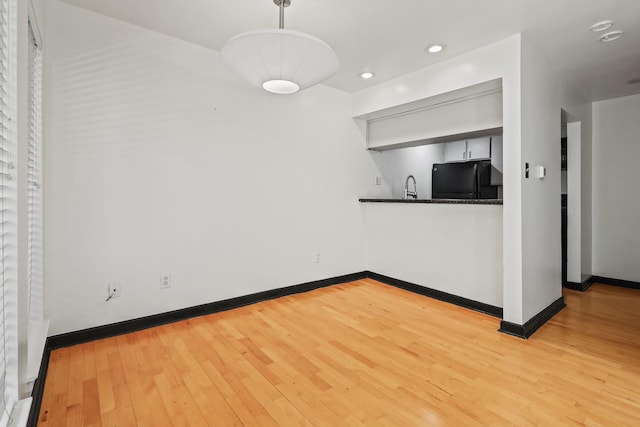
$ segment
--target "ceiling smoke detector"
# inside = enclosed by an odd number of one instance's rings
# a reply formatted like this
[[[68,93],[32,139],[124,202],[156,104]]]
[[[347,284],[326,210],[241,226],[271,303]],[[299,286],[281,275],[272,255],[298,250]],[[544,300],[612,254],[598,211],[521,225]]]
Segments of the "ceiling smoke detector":
[[[605,21],[601,21],[594,24],[590,27],[590,30],[594,32],[599,32],[604,31],[612,27],[614,21],[610,20],[603,20]]]
[[[623,31],[613,31],[605,34],[604,34],[598,38],[602,42],[608,42],[616,40],[622,37],[623,33]]]

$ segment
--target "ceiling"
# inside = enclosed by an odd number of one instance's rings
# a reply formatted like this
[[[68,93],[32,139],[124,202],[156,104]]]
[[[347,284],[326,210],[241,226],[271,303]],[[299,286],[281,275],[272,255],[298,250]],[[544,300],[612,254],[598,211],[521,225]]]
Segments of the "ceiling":
[[[626,84],[631,79],[640,77],[640,0],[407,0],[395,1],[369,0],[292,0],[292,5],[285,10],[285,28],[310,33],[333,46],[341,62],[338,72],[325,84],[344,91],[353,92],[521,32],[543,51],[567,81],[593,101],[640,93],[640,84]],[[278,7],[270,0],[63,0],[69,3],[124,21],[219,51],[227,39],[241,32],[278,26]],[[616,23],[610,30],[624,30],[624,36],[615,42],[603,43],[598,41],[599,33],[590,32],[590,25],[603,20],[612,20]],[[438,54],[427,54],[424,49],[432,43],[445,43],[446,49]],[[374,79],[362,80],[358,74],[366,69],[375,72]]]

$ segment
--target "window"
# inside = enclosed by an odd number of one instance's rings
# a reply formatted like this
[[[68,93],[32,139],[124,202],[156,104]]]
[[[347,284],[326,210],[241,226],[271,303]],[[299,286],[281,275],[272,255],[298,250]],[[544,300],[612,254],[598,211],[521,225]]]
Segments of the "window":
[[[15,108],[15,36],[15,20],[12,13],[15,9],[15,0],[0,0],[0,384],[2,393],[0,426],[8,420],[13,404],[17,399],[17,374],[16,370],[17,348],[17,258],[17,201],[15,171],[14,165],[16,149],[16,141],[14,124]]]
[[[42,137],[41,133],[42,125],[41,101],[42,87],[42,64],[41,51],[30,20],[29,25],[29,51],[28,62],[29,78],[28,101],[28,195],[27,217],[28,223],[28,307],[28,318],[31,328],[34,322],[43,321],[43,244],[41,174],[42,168]]]
[[[27,103],[28,111],[27,120],[28,124],[27,145],[27,257],[27,299],[26,303],[28,343],[27,349],[27,365],[25,376],[20,380],[25,383],[26,391],[30,392],[38,375],[48,330],[49,320],[44,320],[43,257],[43,213],[41,184],[42,178],[42,56],[36,24],[29,19],[28,84]]]

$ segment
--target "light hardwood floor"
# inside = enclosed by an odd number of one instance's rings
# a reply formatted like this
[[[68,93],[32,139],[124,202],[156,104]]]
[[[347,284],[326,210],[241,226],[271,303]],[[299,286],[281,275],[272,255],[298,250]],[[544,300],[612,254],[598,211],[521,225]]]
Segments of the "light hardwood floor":
[[[565,290],[567,307],[526,341],[497,332],[500,320],[365,279],[103,340],[52,351],[39,421],[41,426],[343,426],[434,426],[537,425],[640,426],[640,291],[595,284],[585,293]]]

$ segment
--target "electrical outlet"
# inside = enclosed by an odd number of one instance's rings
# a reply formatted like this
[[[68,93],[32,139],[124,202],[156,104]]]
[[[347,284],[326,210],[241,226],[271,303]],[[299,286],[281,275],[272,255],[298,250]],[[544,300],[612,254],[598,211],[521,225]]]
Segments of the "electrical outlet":
[[[161,276],[161,284],[160,282],[161,289],[171,288],[171,274],[164,274],[162,275]]]
[[[317,253],[316,256],[316,263],[320,263],[320,253]]]
[[[380,176],[376,176],[375,179],[375,185],[379,185],[378,186],[382,185],[382,177]]]
[[[108,285],[108,297],[109,299],[114,298],[116,298],[121,296],[121,284],[118,282],[110,282]]]

